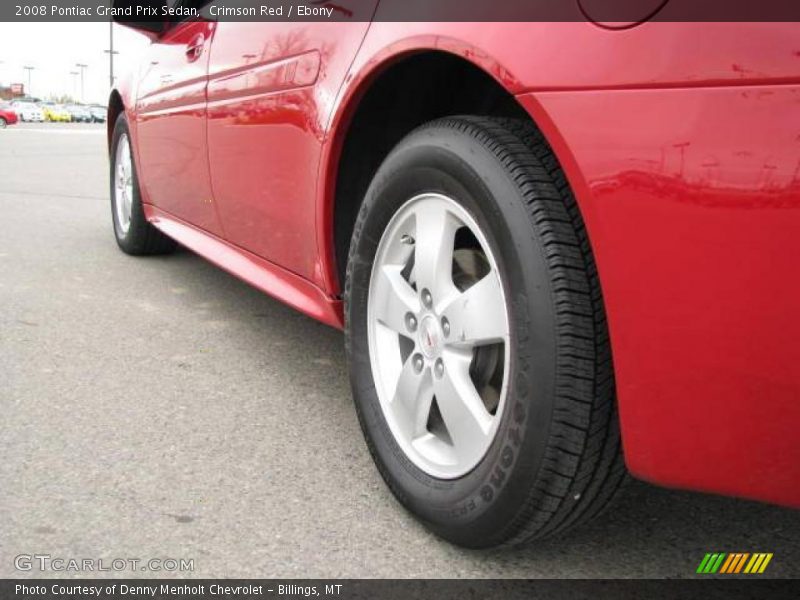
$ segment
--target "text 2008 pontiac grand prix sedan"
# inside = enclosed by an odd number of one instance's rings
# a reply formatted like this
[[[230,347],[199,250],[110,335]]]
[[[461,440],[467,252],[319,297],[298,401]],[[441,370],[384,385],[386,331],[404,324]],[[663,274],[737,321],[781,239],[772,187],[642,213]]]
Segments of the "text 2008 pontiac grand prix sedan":
[[[520,543],[586,522],[613,498],[627,473],[658,484],[800,506],[800,282],[800,64],[796,23],[635,23],[617,30],[585,20],[559,23],[392,23],[369,18],[351,22],[217,22],[191,17],[175,22],[132,23],[152,40],[139,65],[111,95],[108,121],[113,227],[120,249],[134,255],[169,253],[179,243],[313,318],[343,329],[356,411],[378,469],[397,499],[437,534],[472,548]]]

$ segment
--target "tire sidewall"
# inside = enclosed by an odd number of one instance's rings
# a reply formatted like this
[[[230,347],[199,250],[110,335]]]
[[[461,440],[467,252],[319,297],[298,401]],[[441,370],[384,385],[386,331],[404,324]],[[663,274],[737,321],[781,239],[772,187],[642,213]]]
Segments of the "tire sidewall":
[[[124,250],[129,251],[133,250],[135,231],[146,223],[139,191],[139,185],[133,144],[125,113],[121,112],[117,120],[112,135],[110,150],[110,191],[112,223],[116,240],[119,246]],[[118,222],[116,203],[115,175],[116,171],[117,149],[121,138],[123,134],[127,135],[131,156],[133,187],[133,195],[131,209],[131,219],[127,232],[122,231]]]
[[[554,310],[545,257],[524,205],[522,194],[495,153],[465,131],[439,125],[420,129],[404,140],[381,166],[368,191],[355,230],[348,269],[348,281],[346,299],[347,343],[352,385],[361,423],[382,473],[399,500],[441,535],[465,546],[492,545],[510,534],[497,526],[511,522],[524,505],[545,453],[555,382],[555,343]],[[471,472],[455,480],[442,480],[431,477],[414,465],[397,444],[383,415],[373,380],[367,340],[367,305],[372,268],[379,241],[390,219],[407,200],[426,191],[450,196],[468,211],[484,234],[497,263],[508,306],[511,347],[505,404],[495,439],[483,459]]]

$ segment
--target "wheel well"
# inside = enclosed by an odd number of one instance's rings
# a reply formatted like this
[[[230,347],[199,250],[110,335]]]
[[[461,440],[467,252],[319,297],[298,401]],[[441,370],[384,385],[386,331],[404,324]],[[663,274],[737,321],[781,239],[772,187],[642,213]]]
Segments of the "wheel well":
[[[351,119],[341,150],[336,178],[333,219],[333,237],[339,290],[343,289],[348,252],[357,214],[367,189],[375,173],[392,148],[413,129],[424,123],[440,117],[462,114],[530,118],[514,97],[489,75],[465,59],[443,52],[431,51],[411,55],[381,72],[363,95]]]
[[[110,96],[108,104],[107,119],[106,123],[107,129],[108,146],[110,149],[112,136],[117,119],[120,113],[124,112],[124,105],[121,96],[117,90],[113,90]]]

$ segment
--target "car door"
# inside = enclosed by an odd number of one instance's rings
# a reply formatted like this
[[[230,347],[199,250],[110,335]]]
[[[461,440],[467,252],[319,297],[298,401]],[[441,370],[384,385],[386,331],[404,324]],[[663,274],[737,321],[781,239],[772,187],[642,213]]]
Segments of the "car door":
[[[161,36],[152,42],[143,61],[139,79],[136,108],[138,147],[138,167],[145,200],[176,217],[217,235],[222,233],[213,200],[210,183],[206,137],[206,92],[210,43],[214,30],[214,23],[197,18],[176,22]]]
[[[318,254],[315,232],[315,200],[317,177],[325,126],[333,102],[368,27],[374,4],[353,1],[359,11],[349,22],[279,22],[245,23],[219,22],[215,33],[209,67],[208,106],[208,141],[212,184],[222,223],[229,241],[312,281]],[[337,5],[337,10],[347,10],[345,2]]]

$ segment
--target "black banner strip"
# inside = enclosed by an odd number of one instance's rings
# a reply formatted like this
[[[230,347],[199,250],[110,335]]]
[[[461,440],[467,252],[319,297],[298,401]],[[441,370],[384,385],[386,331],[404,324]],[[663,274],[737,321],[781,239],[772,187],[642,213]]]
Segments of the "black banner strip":
[[[778,599],[796,597],[796,582],[789,580],[770,580],[743,576],[724,579],[711,578],[684,580],[405,580],[255,580],[107,579],[11,580],[0,580],[0,598],[7,600],[205,600],[223,599],[254,600],[302,600],[313,598],[328,600],[382,599],[391,600],[459,600],[501,598],[505,600],[539,599],[546,600],[650,599],[692,598],[715,599],[763,598]]]
[[[5,0],[0,3],[0,22],[100,22],[114,19],[135,21],[158,20],[177,21],[195,16],[217,21],[312,22],[362,21],[405,22],[543,22],[591,21],[613,25],[621,25],[647,20],[663,22],[800,22],[800,2],[795,0],[466,0],[213,0],[196,9],[199,3],[185,0],[169,3],[159,0],[118,1],[102,0]]]

